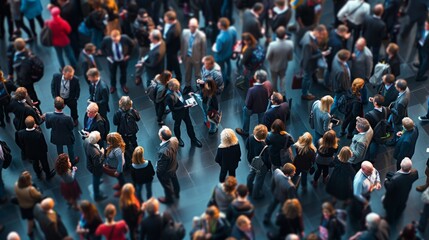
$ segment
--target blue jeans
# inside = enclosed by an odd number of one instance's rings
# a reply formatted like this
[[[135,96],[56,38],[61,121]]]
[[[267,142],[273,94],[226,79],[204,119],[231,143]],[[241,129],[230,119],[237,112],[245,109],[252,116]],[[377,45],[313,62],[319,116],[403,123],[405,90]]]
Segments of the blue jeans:
[[[134,183],[136,191],[135,192],[137,198],[142,202],[144,201],[142,195],[143,185],[145,185],[146,191],[146,195],[147,199],[150,199],[152,196],[152,182],[148,182],[150,183],[142,183],[140,184]]]
[[[251,193],[253,198],[255,199],[263,197],[263,187],[265,176],[268,170],[266,166],[264,164],[261,169],[259,173],[257,173],[254,169],[250,169],[250,171],[247,177],[247,186],[249,190],[249,193]]]
[[[334,94],[333,103],[331,107],[330,112],[331,115],[335,113],[338,107],[337,104],[338,106],[338,99],[345,93],[336,93]]]
[[[68,152],[69,158],[72,164],[74,163],[75,155],[74,150],[74,146],[72,143],[71,145],[67,145]],[[56,145],[57,150],[57,154],[59,155],[63,153],[64,153],[64,145]]]
[[[302,95],[308,95],[309,93],[309,91],[312,85],[312,79],[314,72],[315,71],[305,71],[305,69],[303,73],[302,86]]]
[[[76,68],[76,61],[73,50],[70,44],[66,45],[68,46],[62,47],[57,47],[55,46],[54,48],[56,52],[58,60],[62,69],[63,67],[64,69],[65,63],[63,56],[63,53],[65,53],[67,58],[68,58],[70,65],[74,68]]]
[[[96,47],[98,49],[100,48],[102,40],[103,40],[104,36],[104,32],[97,29],[91,29],[91,43],[93,43]]]
[[[255,114],[245,106],[243,108],[243,130],[245,133],[249,133],[250,118],[252,114]],[[264,112],[260,113],[254,113],[258,115],[258,122],[259,124],[262,123],[263,118],[264,114]]]
[[[207,116],[208,114],[208,108],[207,103],[203,103],[203,100],[201,95],[199,94],[195,94],[194,97],[201,108],[204,116],[204,123],[209,122],[210,126],[209,127],[209,132],[214,133],[216,130],[218,126],[214,123],[209,121]]]
[[[230,81],[231,71],[231,63],[229,59],[226,60],[217,62],[221,69],[223,80],[225,84]]]
[[[99,185],[100,187],[100,182],[101,176],[97,176],[93,174],[92,176],[93,186],[94,198],[98,198],[96,197],[100,196],[100,190]]]

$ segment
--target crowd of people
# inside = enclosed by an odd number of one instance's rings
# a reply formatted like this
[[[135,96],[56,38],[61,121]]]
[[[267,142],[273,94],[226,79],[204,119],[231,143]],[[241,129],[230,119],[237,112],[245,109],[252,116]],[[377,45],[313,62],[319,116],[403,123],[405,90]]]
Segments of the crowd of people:
[[[390,225],[394,225],[405,210],[412,185],[420,177],[412,162],[419,131],[407,110],[411,96],[407,80],[401,78],[398,38],[409,38],[411,28],[416,24],[416,47],[418,51],[417,76],[409,81],[423,82],[429,66],[429,29],[428,2],[423,0],[392,0],[371,5],[365,0],[338,0],[333,2],[332,27],[319,24],[322,12],[326,10],[324,1],[251,0],[247,1],[217,0],[180,0],[176,9],[167,1],[130,1],[96,0],[83,3],[73,0],[54,0],[46,7],[52,18],[44,22],[41,14],[44,8],[40,0],[2,1],[0,8],[0,39],[6,36],[3,21],[7,19],[10,45],[7,52],[8,66],[0,71],[0,127],[15,128],[15,142],[22,153],[11,153],[9,146],[14,142],[0,142],[0,205],[10,201],[19,207],[22,219],[27,221],[27,236],[34,240],[37,222],[44,239],[72,239],[72,230],[83,239],[183,239],[187,235],[194,239],[257,239],[252,223],[257,202],[266,197],[265,188],[270,188],[272,195],[267,206],[259,206],[264,210],[263,224],[270,227],[274,212],[276,227],[266,232],[269,239],[340,239],[349,234],[351,239],[391,239]],[[168,209],[161,214],[159,203],[170,206],[180,198],[180,182],[177,175],[179,164],[178,153],[185,145],[181,133],[182,120],[192,147],[205,147],[197,137],[191,119],[190,108],[199,106],[209,135],[219,134],[220,140],[214,161],[220,165],[219,180],[200,215],[193,219],[192,229],[185,229],[182,223],[175,221]],[[129,94],[129,68],[134,69],[134,85],[145,87],[145,93],[155,106],[159,143],[156,162],[145,159],[145,147],[138,144],[140,114],[134,107]],[[304,193],[309,191],[308,180],[314,189],[324,186],[331,199],[323,203],[319,228],[314,232],[304,226],[303,214],[298,187]],[[42,181],[49,181],[58,175],[61,195],[70,207],[82,213],[75,229],[67,229],[62,219],[68,216],[55,210],[54,196],[47,196],[31,181],[34,175]],[[221,98],[225,89],[235,87],[246,93],[240,126],[222,126]],[[429,216],[429,163],[428,159],[425,184],[417,187],[425,204],[418,223],[407,224],[399,234],[399,239],[417,239],[424,234]],[[292,101],[311,101],[308,116],[311,131],[294,136],[286,131],[292,114]],[[45,62],[31,50],[38,40],[34,19],[43,28],[39,35],[42,44],[54,48],[60,65],[59,73],[42,73]],[[1,173],[9,166],[11,155],[14,161],[29,160],[34,169],[21,172],[14,186],[14,194],[7,196]],[[381,176],[373,164],[382,153],[378,150],[383,145],[393,148],[397,171]],[[44,112],[34,84],[43,77],[50,78],[54,112]],[[119,198],[119,205],[107,204],[104,210],[104,221],[96,205],[109,197],[99,189],[104,177],[116,178],[113,197]],[[81,200],[82,191],[76,171],[89,171],[92,176],[93,199]],[[381,216],[371,210],[371,194],[384,187],[386,191],[381,201],[386,214]],[[48,162],[48,145],[41,127],[42,123],[50,133],[50,143],[56,147],[57,156],[53,165]],[[246,183],[237,183],[236,171],[243,156],[249,168]],[[110,95],[119,92],[118,107],[112,118],[108,118]],[[82,138],[85,164],[79,164],[81,158],[75,154],[77,130]],[[301,99],[286,99],[287,82],[294,89],[301,89]],[[330,93],[319,98],[311,93],[314,83],[322,85]],[[152,185],[155,174],[164,191],[164,196],[153,196]],[[286,81],[288,63],[294,60],[297,64],[293,79]],[[78,99],[87,98],[84,118],[78,115]],[[25,238],[12,229],[7,229],[9,240]],[[110,81],[101,77],[100,66],[107,65]],[[174,123],[171,131],[164,121],[170,112]],[[348,146],[339,146],[340,138],[352,139]],[[408,16],[405,27],[397,28],[403,16]],[[81,84],[88,84],[89,93],[81,93]],[[257,126],[251,126],[251,115],[257,115]],[[429,113],[417,118],[421,121],[429,121]],[[237,33],[237,23],[242,23],[242,36]],[[134,67],[128,65],[136,54],[137,62]],[[200,28],[200,10],[205,23],[204,28]],[[118,92],[116,79],[118,67],[120,88]],[[245,144],[241,147],[237,135],[243,137]],[[232,63],[236,63],[237,74],[233,74]],[[270,178],[271,186],[265,186],[265,178]],[[29,20],[30,30],[25,24],[23,16]],[[63,111],[66,105],[70,110],[70,116]],[[83,121],[83,129],[78,131],[79,121]],[[115,217],[119,209],[122,219]],[[180,27],[186,21],[188,29]],[[372,97],[371,85],[376,91]],[[129,174],[131,182],[125,180]]]

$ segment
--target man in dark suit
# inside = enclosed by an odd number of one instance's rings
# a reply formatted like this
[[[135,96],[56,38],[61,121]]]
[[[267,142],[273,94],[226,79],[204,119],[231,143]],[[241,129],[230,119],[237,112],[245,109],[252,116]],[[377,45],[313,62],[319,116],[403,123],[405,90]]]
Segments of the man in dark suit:
[[[387,107],[393,102],[397,99],[399,93],[398,92],[395,86],[395,76],[391,74],[387,74],[382,77],[383,84],[381,84],[380,89],[379,87],[378,93],[384,97],[384,102],[383,100],[382,106]]]
[[[167,70],[174,72],[176,78],[181,82],[182,76],[180,68],[180,65],[178,61],[178,51],[180,50],[181,32],[181,28],[180,23],[177,19],[176,13],[173,11],[169,11],[164,14],[164,20],[165,24],[163,28],[163,37],[166,44]]]
[[[155,198],[151,198],[149,199],[143,203],[143,207],[147,214],[144,214],[144,218],[142,220],[140,224],[140,239],[161,239],[161,234],[163,233],[164,225],[163,216],[160,214],[159,209],[159,201]]]
[[[108,132],[106,126],[106,120],[98,113],[99,109],[98,105],[96,103],[92,102],[87,106],[86,113],[84,119],[83,129],[87,135],[85,137],[94,131],[98,131],[99,132],[101,137],[99,142],[97,143],[101,146],[99,147],[104,147],[104,141],[106,141],[106,139]]]
[[[411,2],[410,0],[407,9],[407,15],[409,16],[409,20],[405,25],[402,32],[401,33],[401,37],[404,38],[408,36],[410,31],[413,27],[416,22],[417,24],[417,29],[416,33],[420,35],[423,29],[424,29],[424,25],[426,20],[428,17],[428,1],[426,0],[412,0]]]
[[[330,82],[329,80],[330,74],[332,67],[332,63],[337,53],[342,49],[347,49],[347,41],[351,35],[348,31],[348,27],[345,25],[339,25],[336,29],[332,29],[329,33],[328,43],[327,44],[330,49],[331,47],[331,54],[329,54],[326,58],[327,63],[328,67],[326,72],[325,75],[325,85],[330,88]]]
[[[243,108],[243,128],[236,128],[235,131],[240,135],[245,137],[249,136],[250,120],[251,115],[256,114],[258,115],[258,124],[262,124],[265,111],[268,104],[269,92],[265,88],[261,82],[264,82],[267,78],[267,73],[263,70],[257,70],[254,75],[255,82],[253,86],[247,92],[245,103],[245,105]]]
[[[384,5],[385,10],[383,16],[383,20],[386,24],[387,32],[389,36],[389,41],[395,43],[397,42],[396,38],[397,32],[395,25],[396,26],[398,22],[398,14],[402,0],[391,0],[389,1],[385,1],[385,7]]]
[[[408,117],[406,117],[402,119],[402,124],[404,128],[404,131],[400,131],[397,133],[400,137],[395,147],[394,155],[393,155],[397,162],[396,161],[397,170],[399,170],[402,159],[406,157],[411,158],[413,157],[415,150],[416,143],[419,135],[419,132],[417,127],[415,127],[413,120]]]
[[[413,184],[418,178],[418,171],[412,168],[412,162],[410,158],[406,157],[400,162],[400,168],[394,175],[389,178],[386,178],[384,185],[386,189],[386,192],[383,199],[383,205],[386,211],[386,220],[391,223],[394,223],[400,216],[405,209],[408,198],[411,188]]]
[[[99,187],[100,183],[100,179],[103,173],[102,166],[104,158],[104,149],[96,145],[101,139],[100,132],[96,131],[92,131],[84,141],[83,145],[85,153],[87,159],[87,163],[86,165],[88,170],[93,176],[92,181],[93,179],[93,187],[94,197],[95,201],[102,201],[108,197],[101,193]]]
[[[202,146],[201,142],[196,138],[193,126],[190,117],[189,113],[189,109],[193,105],[187,105],[180,90],[180,82],[176,79],[171,79],[168,83],[168,89],[167,94],[165,100],[167,105],[172,112],[172,116],[174,120],[174,131],[175,135],[178,139],[178,143],[180,147],[184,147],[184,143],[181,138],[181,134],[180,127],[182,119],[185,123],[188,135],[191,140],[191,144],[197,147],[201,148]]]
[[[285,163],[281,169],[276,169],[273,174],[271,185],[271,189],[273,196],[271,203],[268,207],[263,220],[264,224],[269,224],[271,217],[271,215],[279,204],[283,204],[286,200],[295,198],[297,197],[296,188],[291,178],[295,175],[296,170],[295,166],[291,163]]]
[[[93,102],[97,104],[99,108],[99,112],[102,117],[107,121],[108,121],[107,116],[107,112],[111,111],[110,110],[109,105],[109,90],[105,82],[100,79],[100,75],[99,71],[95,68],[88,69],[87,76],[91,84],[90,87],[90,96],[88,101]]]
[[[271,105],[270,107],[264,114],[262,122],[268,128],[266,129],[271,129],[271,126],[273,122],[277,119],[279,119],[283,121],[283,123],[286,123],[290,116],[290,107],[288,102],[284,102],[283,100],[283,96],[279,93],[278,92],[274,92],[271,96],[270,101],[271,99]]]
[[[46,180],[51,179],[55,174],[55,170],[50,170],[47,153],[48,151],[47,145],[43,134],[35,123],[35,119],[31,116],[26,116],[25,121],[26,129],[21,129],[15,133],[15,142],[20,148],[28,159],[32,160],[33,169],[39,179],[42,178],[42,169],[45,172]],[[43,166],[41,170],[40,165]]]
[[[92,68],[97,68],[97,64],[95,60],[94,54],[96,50],[96,49],[95,45],[91,43],[87,43],[81,53],[79,57],[79,61],[81,69],[81,73],[82,72],[87,83],[90,85],[90,83],[88,79],[86,74],[89,69]]]
[[[46,113],[46,129],[52,129],[51,134],[51,142],[56,146],[58,155],[64,152],[63,146],[66,145],[68,150],[68,155],[69,155],[73,165],[76,165],[79,160],[79,157],[75,157],[74,150],[74,146],[75,139],[73,131],[74,126],[73,125],[73,120],[70,116],[66,115],[63,111],[64,105],[65,107],[64,100],[60,97],[55,97],[54,106],[55,104],[55,112],[51,113]]]
[[[122,89],[125,94],[128,94],[129,91],[126,85],[127,77],[127,69],[128,61],[132,52],[134,47],[134,43],[132,39],[125,35],[121,35],[118,30],[113,30],[109,37],[104,38],[101,44],[101,52],[106,56],[109,63],[109,67],[111,82],[110,93],[114,93],[116,90],[116,78],[117,68],[120,67],[120,82]]]
[[[402,120],[403,118],[408,116],[407,108],[410,101],[410,91],[408,87],[407,88],[407,83],[405,79],[400,79],[395,82],[395,87],[398,92],[398,96],[396,100],[391,104],[389,108],[391,113],[389,120],[392,124],[394,129],[394,132],[397,132],[402,131]],[[393,140],[387,143],[387,144],[391,146],[396,144],[397,139],[397,135],[394,135],[394,139],[391,139]]]
[[[146,85],[148,86],[150,85],[150,81],[154,79],[156,75],[162,73],[164,70],[165,45],[162,39],[161,31],[155,29],[150,33],[149,38],[151,42],[149,51],[147,55],[139,61],[136,65],[136,77],[141,76],[144,67],[146,71]]]
[[[334,114],[338,106],[337,105],[338,100],[341,96],[346,94],[346,93],[351,87],[352,80],[351,79],[351,74],[350,69],[347,62],[352,54],[346,49],[342,49],[336,54],[334,59],[332,63],[332,68],[330,74],[330,78],[332,81],[332,87],[334,94],[334,101],[331,107],[331,113]]]
[[[173,203],[174,200],[173,197],[179,198],[180,186],[177,177],[176,172],[178,168],[177,154],[178,148],[178,140],[176,137],[172,137],[172,134],[170,130],[167,126],[163,126],[158,133],[161,143],[158,152],[158,160],[156,166],[156,173],[159,180],[163,188],[164,188],[165,196],[157,199],[162,203]]]
[[[386,35],[386,26],[385,22],[381,19],[382,13],[383,15],[384,8],[382,4],[376,4],[373,9],[373,16],[367,15],[366,14],[365,19],[362,25],[362,36],[366,39],[367,43],[367,47],[372,51],[373,57],[373,64],[375,65],[378,61],[379,57],[379,53],[382,42]]]
[[[330,54],[329,50],[321,52],[319,49],[318,44],[324,41],[328,36],[328,35],[325,25],[319,25],[312,30],[307,32],[302,38],[300,42],[302,49],[301,62],[301,66],[303,70],[302,91],[301,99],[306,100],[314,100],[316,97],[309,92],[313,80],[313,76],[318,67],[317,64],[318,59],[322,57]]]
[[[253,35],[258,42],[260,40],[259,39],[263,37],[264,32],[260,23],[259,18],[263,11],[264,11],[264,7],[262,3],[255,3],[252,8],[253,9],[246,10],[243,14],[243,25],[242,30],[243,33],[247,32]]]
[[[74,69],[68,65],[63,68],[63,74],[54,74],[51,84],[51,93],[53,98],[59,97],[63,98],[64,102],[70,109],[71,113],[71,117],[73,118],[74,126],[77,126],[78,122],[77,101],[80,95],[80,88],[79,79],[74,76]]]
[[[417,45],[419,60],[418,70],[416,78],[416,81],[424,81],[428,79],[429,78],[424,76],[427,71],[429,67],[429,19],[427,19],[424,26],[425,26],[423,31],[417,33]]]
[[[15,92],[15,96],[11,100],[10,104],[8,106],[8,111],[13,113],[14,115],[13,123],[16,131],[23,129],[25,129],[25,120],[27,116],[32,116],[35,120],[38,126],[43,123],[42,119],[39,115],[37,111],[33,108],[31,100],[28,95],[26,88],[22,87],[18,87]]]

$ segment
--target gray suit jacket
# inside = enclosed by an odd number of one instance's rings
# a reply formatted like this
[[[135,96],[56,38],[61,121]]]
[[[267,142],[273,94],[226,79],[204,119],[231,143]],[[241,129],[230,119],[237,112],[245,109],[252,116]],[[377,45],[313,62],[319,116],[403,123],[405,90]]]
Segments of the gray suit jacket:
[[[313,72],[317,69],[317,61],[321,56],[322,58],[322,54],[315,40],[312,39],[311,35],[311,31],[307,31],[302,38],[300,42],[301,48],[302,48],[302,52],[301,67],[302,67],[304,71]]]
[[[156,173],[159,179],[160,178],[167,178],[174,175],[175,174],[178,167],[177,155],[178,147],[178,141],[176,137],[172,137],[171,139],[160,146],[158,152],[158,159],[156,167]]]
[[[393,122],[397,125],[402,125],[402,120],[403,118],[408,116],[407,109],[410,99],[410,91],[408,87],[403,94],[399,94],[397,99],[391,104],[390,108],[393,120]]]
[[[352,79],[359,78],[368,79],[371,77],[373,65],[373,57],[372,53],[367,46],[364,49],[360,55],[356,57],[352,58],[351,65],[351,71]]]
[[[348,160],[352,164],[356,164],[360,163],[364,160],[366,152],[371,141],[373,136],[373,130],[370,126],[370,128],[367,132],[355,134],[352,140],[352,142],[350,146],[351,151],[353,152],[353,156]]]
[[[197,29],[195,35],[195,37],[192,48],[192,61],[197,62],[201,62],[202,58],[206,55],[206,47],[207,49],[206,41],[206,37],[205,33]],[[182,33],[181,40],[181,46],[180,51],[182,59],[185,59],[187,53],[189,41],[191,34],[190,30],[188,29],[184,29]]]
[[[343,63],[338,59],[338,55],[337,53],[334,59],[333,59],[331,71],[330,75],[330,79],[332,82],[332,86],[335,93],[339,93],[344,92],[350,89],[351,87],[351,78],[348,70],[343,67]]]
[[[362,0],[348,0],[346,4],[341,8],[337,15],[337,17],[340,21],[344,21],[347,20],[353,23],[354,24],[359,25],[363,23],[366,16],[370,14],[370,5]]]
[[[268,47],[266,58],[270,64],[270,70],[273,71],[286,71],[288,66],[288,61],[291,61],[293,57],[293,50],[294,46],[293,45],[293,41],[284,39],[284,40],[277,39],[277,40],[270,43]]]

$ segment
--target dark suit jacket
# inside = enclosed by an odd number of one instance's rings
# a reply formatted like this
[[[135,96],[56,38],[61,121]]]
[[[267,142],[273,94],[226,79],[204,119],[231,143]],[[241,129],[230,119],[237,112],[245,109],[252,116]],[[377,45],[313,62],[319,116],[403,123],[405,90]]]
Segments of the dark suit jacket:
[[[39,125],[43,122],[42,121],[38,114],[36,112],[29,104],[25,103],[21,103],[16,100],[16,99],[12,98],[10,103],[8,107],[8,112],[13,112],[15,117],[14,118],[13,123],[16,130],[16,131],[27,128],[25,126],[25,118],[29,116],[32,116],[35,120],[36,124]]]
[[[279,119],[283,121],[285,124],[288,119],[290,114],[289,103],[285,102],[282,103],[276,107],[272,107],[265,112],[264,115],[263,120],[263,124],[269,129],[271,129],[271,126],[273,122],[277,119]]]
[[[326,55],[326,60],[328,64],[328,70],[331,71],[332,64],[333,60],[338,52],[339,51],[342,49],[347,49],[346,45],[347,41],[346,41],[338,35],[335,29],[332,29],[329,34],[328,47],[331,47],[331,52],[327,57]]]
[[[337,55],[336,55],[332,63],[331,73],[330,74],[330,78],[332,82],[332,87],[334,92],[337,93],[341,93],[345,92],[349,89],[351,88],[351,84],[352,82],[351,77],[349,72],[343,64],[339,59]]]
[[[47,155],[48,148],[43,134],[39,129],[35,129],[30,131],[23,129],[18,131],[15,134],[15,142],[29,159],[39,160]]]
[[[302,38],[300,42],[300,44],[302,48],[302,54],[301,65],[304,71],[313,72],[317,69],[317,62],[318,58],[322,57],[322,54],[318,47],[318,46],[315,40],[311,37],[310,32],[309,30]]]
[[[422,47],[425,52],[429,52],[429,37],[428,35],[425,39],[423,46],[422,46],[417,42],[417,45],[419,48]],[[416,37],[416,41],[418,41],[422,38],[422,32],[417,32]]]
[[[120,43],[122,47],[122,51],[123,57],[131,55],[133,51],[134,45],[134,44],[133,40],[126,35],[121,35]],[[112,47],[112,38],[109,36],[104,38],[101,44],[100,48],[102,52],[106,57],[110,57],[113,59],[115,58],[113,57],[114,53]]]
[[[92,89],[90,86],[90,100],[93,102],[97,103],[97,104],[99,108],[99,112],[102,116],[106,116],[108,111],[110,111],[109,104],[109,89],[105,82],[100,79],[95,89],[95,93],[91,91]]]
[[[414,129],[410,131],[404,131],[403,135],[401,136],[395,146],[394,157],[397,161],[401,161],[406,157],[410,158],[411,159],[414,154],[417,138],[418,140],[419,133],[418,128],[414,126]]]
[[[105,139],[108,133],[106,131],[105,121],[101,115],[99,114],[96,115],[90,126],[88,126],[87,121],[88,123],[88,118],[87,114],[85,114],[83,126],[84,126],[84,130],[88,132],[96,131],[100,132],[101,138],[101,140],[107,140]]]
[[[407,109],[409,101],[409,97],[406,95],[410,93],[408,92],[407,94],[408,88],[400,97],[399,94],[397,98],[391,105],[390,110],[393,118],[393,122],[397,125],[402,125],[402,120],[403,118],[408,116]]]
[[[367,15],[364,21],[362,26],[363,34],[362,36],[366,39],[367,43],[367,45],[372,47],[376,46],[380,46],[382,42],[386,35],[386,25],[383,20],[370,15]]]
[[[385,88],[384,84],[382,84],[379,89],[378,92],[380,94],[384,97],[384,101],[382,105],[383,106],[387,107],[393,102],[397,99],[398,95],[398,91],[396,89],[394,85],[393,85],[387,90],[385,90]]]
[[[143,240],[150,240],[161,239],[161,235],[163,231],[164,226],[163,219],[161,215],[158,214],[156,215],[144,217],[140,224],[140,239]]]
[[[51,84],[51,93],[53,98],[60,96],[61,87],[62,81],[62,74],[54,74]],[[78,78],[74,76],[70,81],[69,99],[73,99],[77,100],[79,98],[80,94],[80,87],[79,80]]]
[[[87,164],[86,164],[88,171],[96,176],[101,176],[102,174],[102,166],[104,158],[102,152],[94,145],[89,142],[88,138],[84,140],[83,147],[84,147],[85,153],[87,160]]]
[[[178,168],[177,154],[178,148],[178,141],[176,137],[172,137],[169,141],[166,142],[159,147],[158,154],[158,160],[156,166],[156,173],[158,178],[168,178],[176,173],[176,172]]]
[[[160,74],[164,69],[165,46],[165,45],[164,41],[163,43],[162,41],[158,46],[149,51],[147,56],[148,56],[144,63],[145,68],[149,75],[154,77],[157,75],[155,74]]]
[[[86,75],[87,71],[91,68],[97,67],[96,64],[97,64],[94,56],[94,60],[95,64],[92,62],[90,58],[86,54],[82,52],[79,57],[79,64],[80,62],[81,71],[85,79],[87,80],[87,76]],[[101,70],[100,67],[99,70]],[[87,82],[89,83],[88,80]]]
[[[75,138],[73,132],[74,127],[72,118],[64,113],[52,112],[54,113],[46,113],[46,129],[52,129],[50,142],[56,145],[69,145],[74,144]]]
[[[181,27],[179,22],[178,21],[172,25],[168,30],[166,34],[166,36],[164,40],[166,45],[166,54],[169,55],[177,55],[177,54],[180,49],[180,45],[181,39],[180,40],[181,32]]]
[[[412,169],[408,174],[400,172],[396,172],[391,178],[390,180],[386,180],[384,183],[386,190],[385,197],[383,201],[383,204],[387,212],[388,210],[393,211],[397,209],[395,208],[400,208],[404,207],[408,199],[409,193],[413,184],[418,178],[418,172],[416,169]]]
[[[264,36],[262,34],[261,31],[261,23],[260,23],[258,18],[249,10],[246,10],[243,15],[243,31],[241,32],[248,32],[252,34],[255,38],[257,41]]]
[[[428,12],[428,5],[427,0],[414,0],[409,2],[407,11],[410,21],[421,20],[427,18]]]
[[[178,119],[184,116],[188,110],[188,109],[184,107],[185,105],[185,103],[180,101],[178,97],[172,91],[168,90],[167,92],[166,99],[165,97],[166,104],[172,112],[172,116],[174,120]]]
[[[282,26],[286,28],[288,28],[287,27],[292,15],[292,11],[289,7],[286,11],[279,14],[276,14],[273,18],[271,24],[272,31],[274,32],[276,31],[278,27]]]
[[[390,66],[391,73],[396,77],[398,77],[399,76],[401,72],[400,71],[400,65],[401,63],[399,58],[396,54],[395,56],[391,58],[387,58],[386,64],[387,62]]]
[[[269,94],[262,84],[253,84],[255,85],[248,90],[245,102],[246,107],[254,113],[264,113],[268,105],[268,102]]]

